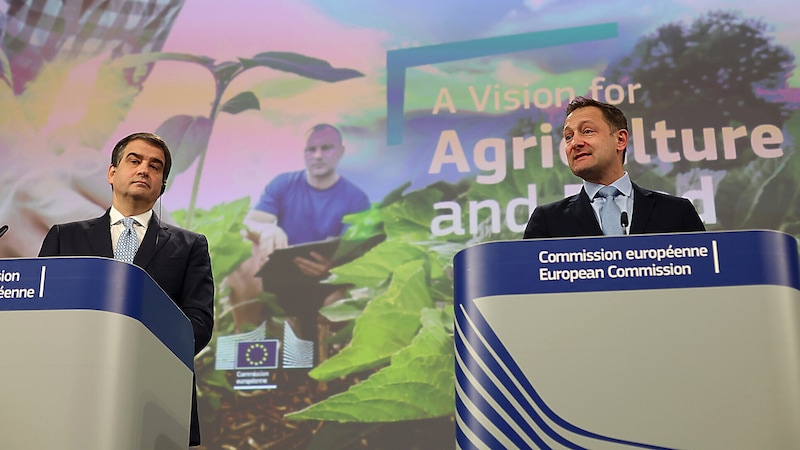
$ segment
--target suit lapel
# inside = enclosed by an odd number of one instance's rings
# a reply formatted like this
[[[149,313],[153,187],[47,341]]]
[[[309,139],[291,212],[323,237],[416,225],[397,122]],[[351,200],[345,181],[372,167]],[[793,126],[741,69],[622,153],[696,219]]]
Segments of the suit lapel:
[[[153,213],[148,224],[147,231],[134,259],[134,264],[138,266],[146,269],[156,255],[163,247],[172,235],[164,225],[163,228],[155,213]]]
[[[580,193],[571,198],[567,211],[568,219],[579,225],[583,236],[589,236],[602,235],[602,231],[593,210],[586,191],[582,188]]]
[[[645,230],[654,206],[654,199],[651,191],[641,188],[635,184],[633,184],[634,200],[634,208],[630,232],[630,234],[643,234]]]
[[[89,222],[86,228],[87,240],[91,248],[91,253],[98,256],[110,258],[114,258],[113,246],[110,229],[110,208],[104,215]]]

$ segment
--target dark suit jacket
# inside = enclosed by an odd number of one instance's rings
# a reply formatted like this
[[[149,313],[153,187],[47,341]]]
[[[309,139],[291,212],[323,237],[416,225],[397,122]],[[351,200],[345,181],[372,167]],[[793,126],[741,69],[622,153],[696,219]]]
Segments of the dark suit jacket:
[[[704,225],[691,202],[687,199],[647,190],[633,184],[634,207],[629,234],[642,234],[705,231]],[[602,236],[603,234],[586,192],[583,188],[577,195],[537,207],[532,214],[527,225],[523,239],[540,238],[595,236]]]
[[[214,288],[207,239],[202,235],[160,223],[157,216],[153,213],[143,240],[134,259],[134,264],[144,269],[178,306],[191,321],[194,334],[195,355],[209,343],[212,334],[213,322]],[[96,256],[114,258],[110,227],[110,217],[108,209],[105,214],[98,218],[53,226],[44,239],[39,256]],[[197,413],[196,392],[193,392],[190,445],[200,444],[199,423]]]

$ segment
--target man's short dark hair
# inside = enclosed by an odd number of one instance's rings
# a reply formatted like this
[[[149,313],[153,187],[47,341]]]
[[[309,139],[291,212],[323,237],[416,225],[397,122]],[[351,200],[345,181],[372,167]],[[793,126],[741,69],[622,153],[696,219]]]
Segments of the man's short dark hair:
[[[338,135],[339,144],[343,144],[343,139],[341,131],[335,126],[327,123],[320,123],[313,126],[307,131],[306,136],[308,136],[312,133],[322,131],[326,129],[332,129]]]
[[[606,123],[615,131],[623,129],[627,131],[628,129],[628,124],[627,119],[622,111],[613,105],[595,100],[590,98],[579,96],[571,101],[566,108],[566,114],[567,116],[577,109],[592,106],[599,108],[602,112]]]
[[[137,140],[143,140],[163,151],[165,160],[164,163],[163,178],[162,182],[166,183],[169,175],[172,163],[171,154],[166,142],[160,137],[154,133],[142,132],[138,132],[127,136],[120,140],[115,146],[112,152],[111,159],[111,165],[117,168],[121,161],[124,150],[130,142]]]

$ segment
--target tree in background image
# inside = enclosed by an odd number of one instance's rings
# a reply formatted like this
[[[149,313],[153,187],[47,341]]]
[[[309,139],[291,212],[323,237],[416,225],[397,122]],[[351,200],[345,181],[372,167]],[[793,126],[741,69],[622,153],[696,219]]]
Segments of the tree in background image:
[[[628,82],[641,84],[641,89],[636,92],[636,103],[623,106],[628,117],[648,117],[665,121],[670,129],[694,129],[696,139],[700,138],[697,149],[702,149],[702,128],[745,125],[750,132],[754,126],[767,123],[779,126],[788,118],[791,107],[781,93],[787,89],[787,80],[794,67],[794,56],[783,46],[775,43],[769,32],[769,25],[762,20],[743,17],[737,12],[713,11],[700,17],[690,24],[673,23],[662,26],[653,34],[642,38],[636,45],[631,54],[610,65],[605,74],[607,79],[620,83]],[[675,163],[673,170],[680,173],[698,165],[713,169],[721,169],[739,166],[754,159],[753,153],[739,150],[737,160],[726,160],[720,157],[715,161],[690,162],[685,160]],[[645,128],[650,129],[646,121]]]
[[[688,24],[679,22],[665,25],[639,41],[629,55],[610,65],[604,76],[616,83],[637,83],[642,85],[636,93],[636,103],[623,105],[628,117],[643,117],[645,130],[650,130],[654,122],[664,120],[670,130],[693,129],[695,149],[704,150],[703,127],[716,129],[717,160],[689,161],[685,158],[673,163],[654,162],[649,165],[640,165],[629,159],[628,170],[639,180],[655,181],[654,188],[670,191],[676,188],[663,183],[672,179],[685,184],[696,183],[699,175],[711,175],[714,181],[717,223],[706,225],[710,229],[739,229],[762,228],[781,230],[797,235],[800,230],[800,211],[793,207],[800,195],[796,180],[798,157],[794,147],[800,132],[797,113],[797,89],[790,88],[787,81],[795,66],[795,56],[785,47],[775,42],[768,24],[760,19],[743,17],[739,12],[711,11]],[[749,139],[736,139],[736,159],[724,159],[720,128],[744,126],[749,134],[762,123],[781,127],[784,135],[783,157],[772,159],[760,158],[751,150]],[[681,147],[679,130],[675,139],[669,140],[672,147]],[[653,153],[653,141],[645,131],[649,155]]]

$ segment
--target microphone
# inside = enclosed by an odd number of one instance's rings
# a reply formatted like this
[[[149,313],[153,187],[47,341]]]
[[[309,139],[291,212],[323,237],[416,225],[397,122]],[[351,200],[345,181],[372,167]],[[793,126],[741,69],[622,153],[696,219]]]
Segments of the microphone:
[[[9,227],[8,225],[3,225],[1,226],[0,227],[0,237],[1,237],[8,231]]]
[[[621,214],[621,226],[623,230],[623,235],[628,235],[627,228],[629,224],[629,223],[627,211],[623,211]]]

